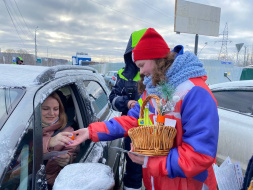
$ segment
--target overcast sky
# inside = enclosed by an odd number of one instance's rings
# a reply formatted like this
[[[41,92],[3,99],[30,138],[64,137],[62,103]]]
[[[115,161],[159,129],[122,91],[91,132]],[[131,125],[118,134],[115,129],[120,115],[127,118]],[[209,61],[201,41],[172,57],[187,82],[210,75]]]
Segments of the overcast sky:
[[[38,57],[45,57],[62,58],[70,60],[72,56],[77,52],[85,52],[89,54],[94,61],[118,62],[123,62],[123,55],[130,35],[133,31],[151,27],[155,28],[164,38],[170,47],[180,44],[184,45],[186,50],[194,51],[195,35],[182,33],[179,35],[174,32],[175,0],[52,0],[0,0],[0,47],[2,51],[9,49],[25,49],[30,53],[34,54],[35,29],[38,25],[37,33],[37,39]],[[245,43],[247,48],[248,53],[252,53],[253,37],[253,0],[189,0],[189,1],[222,8],[220,20],[219,33],[222,34],[226,23],[228,23],[228,54],[231,56],[236,56],[236,51],[235,44],[240,43]],[[221,48],[223,36],[213,37],[200,35],[198,48],[200,58],[217,58]],[[244,54],[245,47],[241,49],[240,56]]]

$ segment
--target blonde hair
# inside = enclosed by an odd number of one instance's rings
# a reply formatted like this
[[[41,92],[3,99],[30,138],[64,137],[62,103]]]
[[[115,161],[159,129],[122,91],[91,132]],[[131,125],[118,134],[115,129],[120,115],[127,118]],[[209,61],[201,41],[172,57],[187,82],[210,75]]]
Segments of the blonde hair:
[[[156,67],[154,69],[152,76],[152,85],[155,86],[161,81],[166,81],[166,76],[165,76],[167,71],[173,63],[174,62],[176,53],[174,52],[170,52],[167,56],[166,58],[156,59],[154,59],[156,63]],[[141,75],[140,78],[141,78],[138,83],[138,92],[140,96],[143,92],[144,92],[146,87],[143,83],[145,75]]]
[[[51,97],[57,100],[59,104],[59,123],[61,124],[61,128],[59,129],[62,129],[66,126],[67,122],[67,115],[66,115],[64,107],[62,102],[59,96],[56,92],[54,92],[47,97]]]

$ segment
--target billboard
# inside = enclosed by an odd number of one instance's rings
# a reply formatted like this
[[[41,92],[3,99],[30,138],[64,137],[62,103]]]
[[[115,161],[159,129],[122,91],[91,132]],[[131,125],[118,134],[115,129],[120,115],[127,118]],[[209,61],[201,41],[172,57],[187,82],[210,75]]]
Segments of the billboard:
[[[220,20],[221,8],[192,2],[181,0],[176,0],[175,7],[174,31],[178,33],[187,33],[203,35],[212,36],[219,36],[219,30]]]

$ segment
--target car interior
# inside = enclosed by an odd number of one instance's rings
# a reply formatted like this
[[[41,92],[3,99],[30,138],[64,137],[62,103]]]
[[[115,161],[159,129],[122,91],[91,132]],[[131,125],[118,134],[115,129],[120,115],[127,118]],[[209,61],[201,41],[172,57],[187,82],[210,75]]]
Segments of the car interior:
[[[61,98],[65,109],[65,112],[68,118],[68,121],[66,126],[70,126],[74,128],[74,130],[77,130],[85,127],[86,126],[88,121],[84,121],[85,118],[84,118],[80,112],[78,102],[71,87],[69,86],[67,86],[57,90],[57,92]],[[75,163],[82,162],[86,154],[89,147],[89,145],[91,142],[92,141],[88,140],[79,145],[79,151],[76,157],[73,161],[73,163]]]
[[[70,91],[69,87],[65,87],[56,91],[56,92],[59,96],[60,97],[64,107],[66,115],[67,115],[68,121],[66,126],[71,126],[75,129],[73,130],[78,130],[79,128],[77,121],[75,108],[73,100],[71,94],[71,89]]]

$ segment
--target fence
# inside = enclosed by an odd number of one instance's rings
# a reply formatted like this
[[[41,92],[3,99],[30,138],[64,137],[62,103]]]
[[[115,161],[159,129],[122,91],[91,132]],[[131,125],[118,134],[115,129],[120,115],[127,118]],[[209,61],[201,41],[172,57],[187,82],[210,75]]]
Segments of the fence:
[[[243,67],[239,67],[235,66],[234,65],[233,63],[229,64],[228,63],[224,64],[219,60],[201,60],[207,73],[208,78],[206,82],[208,84],[214,84],[223,82],[227,82],[230,80],[223,76],[225,72],[229,73],[228,77],[233,81],[237,81],[241,79],[240,78],[242,71]],[[92,67],[96,69],[100,73],[104,74],[109,71],[117,71],[124,67],[126,65],[123,63],[104,63],[106,64],[89,65]]]

